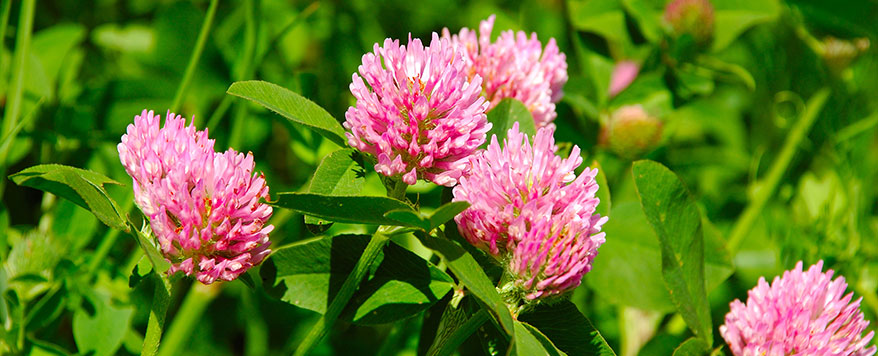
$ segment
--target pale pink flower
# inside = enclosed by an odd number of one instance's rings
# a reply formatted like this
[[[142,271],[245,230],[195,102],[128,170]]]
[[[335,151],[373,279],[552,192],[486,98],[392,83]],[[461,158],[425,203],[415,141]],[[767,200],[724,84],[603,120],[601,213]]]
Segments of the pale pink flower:
[[[557,156],[553,136],[554,128],[540,128],[531,145],[526,134],[520,133],[516,122],[508,132],[502,150],[495,135],[487,149],[471,157],[471,173],[460,179],[460,183],[453,191],[455,201],[467,201],[472,205],[455,218],[460,232],[469,242],[508,263],[508,272],[512,275],[516,288],[529,299],[559,294],[578,286],[583,275],[590,270],[592,261],[605,238],[600,229],[607,219],[594,212],[600,200],[594,196],[599,187],[594,179],[598,170],[586,168],[577,178],[574,170],[583,162],[575,145],[567,159]]]
[[[566,57],[559,50],[554,38],[550,38],[544,49],[536,34],[532,33],[529,38],[524,31],[514,32],[510,30],[502,32],[495,42],[490,42],[495,16],[491,15],[488,19],[480,23],[478,36],[472,29],[464,28],[456,35],[451,35],[447,28],[443,29],[443,38],[449,38],[457,45],[465,49],[470,76],[481,76],[485,96],[490,102],[489,109],[495,107],[503,98],[514,98],[520,100],[531,112],[538,127],[550,126],[557,115],[555,105],[563,96],[562,88],[568,79]]]
[[[785,271],[782,277],[775,277],[770,286],[762,277],[756,286],[749,291],[746,305],[738,300],[730,303],[731,311],[726,315],[725,324],[718,329],[735,356],[765,355],[772,356],[803,355],[839,356],[869,356],[876,354],[876,346],[866,347],[875,332],[869,332],[865,337],[861,335],[869,323],[859,309],[861,298],[851,302],[854,293],[844,295],[847,285],[843,277],[832,280],[833,271],[822,272],[823,260],[804,271],[801,260],[793,270]]]
[[[268,191],[263,174],[253,175],[254,162],[252,154],[243,155],[231,149],[223,153],[214,152],[214,140],[209,139],[206,131],[197,131],[193,125],[185,126],[185,119],[168,111],[164,127],[160,127],[161,116],[145,110],[129,126],[118,147],[121,162],[133,180],[135,203],[149,219],[152,231],[164,256],[172,264],[168,274],[182,271],[187,275],[195,274],[200,282],[209,284],[217,280],[231,281],[253,266],[259,263],[270,253],[268,233],[273,230],[273,225],[263,226],[272,214],[272,207],[259,201],[268,198]]]
[[[409,39],[408,46],[400,46],[397,40],[385,39],[383,48],[375,44],[373,53],[365,54],[359,67],[360,75],[354,74],[350,90],[358,102],[346,111],[344,127],[350,131],[346,135],[351,146],[361,151],[375,155],[378,162],[375,166],[376,171],[388,177],[400,177],[407,185],[415,184],[418,178],[429,180],[439,185],[454,186],[465,168],[465,161],[484,141],[491,124],[487,122],[485,112],[487,104],[480,94],[481,77],[477,76],[469,77],[462,53],[446,39],[441,39],[435,32],[429,47],[424,47],[419,39]]]
[[[636,62],[630,61],[621,61],[616,64],[612,73],[609,89],[609,95],[612,97],[618,94],[630,85],[636,78],[639,72],[639,66]]]

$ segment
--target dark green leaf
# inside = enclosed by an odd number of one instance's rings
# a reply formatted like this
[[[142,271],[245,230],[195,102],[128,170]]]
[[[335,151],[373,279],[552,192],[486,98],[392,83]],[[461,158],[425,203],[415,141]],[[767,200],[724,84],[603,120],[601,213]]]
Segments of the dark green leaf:
[[[549,305],[540,305],[536,308],[521,315],[518,320],[526,322],[539,330],[560,350],[571,356],[616,356],[614,352],[600,333],[593,325],[577,308],[572,302],[566,300]]]
[[[385,213],[396,210],[405,210],[415,212],[408,204],[392,198],[376,196],[333,196],[321,194],[309,193],[286,192],[277,194],[277,200],[269,203],[275,206],[293,210],[305,214],[336,222],[377,224],[382,225],[410,226],[408,224],[385,217]]]
[[[320,313],[325,312],[332,296],[336,295],[367,245],[370,237],[365,235],[342,235],[334,237],[317,238],[282,247],[274,251],[261,271],[266,280],[265,287],[276,288],[270,292],[288,303]],[[373,265],[374,273],[361,283],[342,314],[340,319],[365,324],[375,324],[396,321],[416,314],[428,308],[451,290],[453,283],[451,277],[423,259],[394,243],[390,243],[384,248],[383,253]]]
[[[309,100],[287,89],[271,83],[262,81],[243,81],[234,83],[228,88],[227,93],[253,101],[283,116],[292,122],[303,125],[314,130],[330,140],[341,146],[346,146],[346,140],[343,127],[323,108]]]
[[[120,184],[111,179],[95,172],[68,166],[53,164],[48,164],[31,167],[9,176],[11,180],[17,184],[43,190],[67,199],[90,211],[99,219],[108,226],[122,230],[127,231],[126,219],[119,211],[117,205],[103,188],[103,184]]]
[[[646,217],[659,239],[662,253],[662,275],[675,306],[696,336],[708,343],[712,343],[712,326],[709,306],[706,294],[704,278],[704,249],[701,218],[694,200],[677,176],[667,168],[656,162],[644,160],[635,162],[632,169],[636,189]]]
[[[710,350],[710,346],[700,339],[693,337],[688,339],[677,347],[674,351],[673,356],[702,356],[707,354]]]
[[[655,6],[662,2],[643,0],[620,0],[625,9],[636,21],[641,32],[646,39],[653,43],[657,43],[662,37],[662,32],[661,21],[663,10],[661,6]]]
[[[432,249],[441,255],[451,270],[461,282],[466,287],[489,308],[494,318],[505,331],[511,336],[514,332],[511,314],[496,289],[494,285],[474,258],[459,245],[452,241],[418,234],[420,241],[427,247]]]
[[[309,183],[308,192],[313,193],[337,196],[351,196],[358,195],[361,191],[364,185],[363,172],[356,158],[358,154],[354,149],[346,148],[330,153],[321,161]],[[306,224],[319,225],[325,225],[331,222],[307,215],[305,219]]]
[[[491,141],[492,135],[496,135],[499,143],[502,145],[503,140],[506,136],[508,131],[516,121],[519,123],[519,131],[526,134],[532,138],[535,134],[536,130],[533,117],[525,105],[517,99],[508,98],[503,100],[487,113],[487,120],[492,123],[492,127],[487,134],[487,139],[483,147],[486,147]]]

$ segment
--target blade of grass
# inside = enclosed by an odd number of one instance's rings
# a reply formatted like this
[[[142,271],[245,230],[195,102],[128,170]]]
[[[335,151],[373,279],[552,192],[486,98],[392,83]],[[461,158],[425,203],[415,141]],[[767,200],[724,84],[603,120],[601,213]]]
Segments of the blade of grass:
[[[6,108],[3,119],[3,128],[2,132],[5,136],[12,132],[16,125],[22,102],[26,60],[29,55],[29,51],[35,8],[35,0],[24,0],[21,4],[19,22],[17,31],[14,56],[12,65],[11,82],[11,92],[8,96]]]
[[[218,296],[223,284],[219,283],[208,285],[201,284],[200,282],[193,282],[192,286],[185,297],[166,334],[166,337],[159,351],[158,356],[167,356],[184,354],[180,348],[186,342],[190,340],[193,329],[201,318],[204,311],[210,303]]]
[[[824,88],[813,95],[808,102],[802,115],[792,128],[780,152],[765,178],[761,181],[756,183],[759,187],[754,196],[733,226],[727,245],[729,253],[734,255],[743,239],[749,232],[767,202],[774,194],[780,181],[790,164],[795,153],[812,126],[830,95],[830,89]]]
[[[5,43],[6,30],[7,30],[9,18],[11,11],[11,0],[3,0],[0,4],[0,41],[5,41],[0,43]],[[0,93],[1,94],[5,93]]]
[[[171,112],[177,112],[187,91],[202,53],[215,16],[219,0],[211,0],[203,23],[196,41],[196,44],[186,68],[182,81],[177,90],[172,104],[170,108]]]
[[[241,73],[251,73],[255,71],[255,68],[262,64],[265,58],[271,50],[277,48],[277,44],[284,35],[296,27],[302,22],[316,11],[319,7],[319,2],[314,2],[302,11],[281,30],[271,41],[268,46],[256,56],[257,59],[250,64],[251,68],[241,71]],[[210,131],[214,131],[220,120],[225,114],[231,106],[234,96],[225,95],[210,117],[207,123],[207,127]],[[237,76],[238,73],[233,73],[233,80],[240,81],[247,79],[242,76],[244,75]]]
[[[245,4],[245,36],[244,49],[240,58],[235,68],[235,77],[247,78],[251,77],[253,71],[252,66],[256,43],[256,37],[258,33],[256,17],[256,9],[253,1],[247,1]],[[229,147],[239,147],[241,142],[244,128],[245,117],[249,103],[243,102],[239,102],[235,109],[229,139]]]
[[[29,50],[35,10],[35,0],[24,0],[21,4],[12,68],[11,86],[7,86],[12,90],[6,94],[7,100],[3,117],[2,132],[5,141],[14,139],[23,96],[23,87],[26,61],[29,56]],[[9,145],[4,144],[0,149],[0,177],[5,177],[6,171],[6,157]],[[2,29],[4,36],[8,20],[10,4],[6,3],[4,9]],[[5,189],[6,179],[0,179],[0,200]]]

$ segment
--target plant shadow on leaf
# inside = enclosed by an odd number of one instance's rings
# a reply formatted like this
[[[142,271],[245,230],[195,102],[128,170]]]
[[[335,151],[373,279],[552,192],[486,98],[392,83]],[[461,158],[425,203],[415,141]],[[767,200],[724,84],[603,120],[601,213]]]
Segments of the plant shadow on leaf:
[[[265,287],[269,294],[291,304],[320,313],[324,313],[350,273],[368,243],[369,235],[339,235],[308,240],[281,248],[274,252],[261,269]],[[451,290],[453,281],[449,276],[431,264],[396,244],[390,243],[385,248],[340,317],[343,321],[350,321],[360,324],[375,324],[386,323],[409,317],[430,307]]]

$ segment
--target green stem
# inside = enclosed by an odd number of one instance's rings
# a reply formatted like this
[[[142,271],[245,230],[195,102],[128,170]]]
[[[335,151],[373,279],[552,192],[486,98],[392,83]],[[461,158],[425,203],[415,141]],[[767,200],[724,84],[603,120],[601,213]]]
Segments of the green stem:
[[[391,237],[380,227],[377,232],[373,235],[365,250],[351,273],[347,278],[338,293],[328,307],[326,312],[312,328],[309,333],[299,346],[294,355],[299,356],[305,355],[317,344],[333,325],[336,320],[339,316],[356,290],[360,282],[368,272],[372,264]]]
[[[271,49],[276,48],[280,39],[304,20],[316,11],[319,6],[319,2],[315,2],[310,5],[286,25],[281,31],[277,33],[269,44],[266,49],[257,54],[255,59],[246,70],[239,71],[243,73],[252,73],[253,69],[261,64]],[[234,97],[230,95],[226,95],[208,120],[207,127],[210,131],[214,130],[231,105]],[[233,80],[238,81],[246,79],[243,75],[237,77],[233,72]]]
[[[190,339],[191,332],[201,317],[205,309],[210,303],[219,293],[221,289],[221,284],[204,285],[198,282],[195,282],[184,299],[169,329],[158,356],[169,356],[182,354],[180,349],[184,342]]]
[[[141,356],[151,356],[156,355],[162,335],[164,325],[168,308],[171,300],[168,286],[165,279],[157,274],[154,274],[155,289],[146,332],[141,352]]]
[[[260,315],[259,300],[255,290],[241,286],[241,294],[243,305],[243,311],[247,317],[245,317],[245,355],[264,355],[268,353],[268,326],[263,318],[253,317]]]
[[[219,123],[220,119],[225,115],[232,103],[233,95],[225,95],[218,106],[214,111],[210,117],[206,126],[210,133],[211,132],[215,131],[216,127]]]
[[[0,6],[0,46],[4,47],[5,41],[6,32],[11,11],[11,0],[3,0]]]
[[[456,328],[450,336],[440,341],[441,345],[438,350],[431,347],[427,354],[429,356],[445,356],[450,355],[471,335],[479,329],[485,322],[489,320],[489,313],[484,309],[480,309],[477,313],[473,315],[462,324],[455,326]]]
[[[10,141],[13,137],[12,136],[16,126],[17,120],[21,110],[21,106],[23,95],[23,85],[25,74],[25,69],[26,61],[29,56],[29,49],[35,9],[35,0],[24,0],[21,4],[18,29],[17,31],[14,56],[12,64],[11,91],[7,96],[7,101],[3,118],[2,129],[2,136],[9,136]],[[0,161],[0,176],[5,177],[6,165],[6,149],[4,148],[2,154],[2,161]],[[3,17],[3,31],[5,36],[5,25],[8,21],[9,12],[7,8],[11,5],[6,2]],[[0,179],[0,198],[2,198],[3,192],[5,187],[6,179]]]
[[[194,50],[191,56],[183,77],[182,81],[176,93],[170,109],[174,113],[178,110],[188,88],[202,53],[216,13],[216,10],[219,0],[211,0],[206,16],[199,33]]]
[[[792,128],[778,156],[763,181],[758,182],[756,193],[734,225],[726,248],[734,256],[744,238],[749,232],[767,202],[773,195],[784,173],[787,169],[793,157],[801,142],[806,136],[831,93],[828,88],[823,88],[811,97],[801,117]]]
[[[8,98],[6,109],[3,119],[3,133],[4,135],[12,131],[16,124],[17,119],[21,109],[21,103],[23,96],[23,86],[25,74],[25,66],[28,56],[35,9],[35,0],[24,0],[21,4],[19,22],[17,31],[14,56],[12,65],[11,94]]]
[[[252,65],[256,44],[257,29],[256,12],[254,1],[245,1],[245,37],[244,48],[241,59],[235,69],[234,76],[240,80],[252,76]],[[244,126],[248,103],[244,101],[240,101],[236,107],[232,123],[232,129],[230,133],[229,144],[230,147],[239,147],[242,139],[242,135],[245,129]]]

